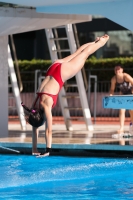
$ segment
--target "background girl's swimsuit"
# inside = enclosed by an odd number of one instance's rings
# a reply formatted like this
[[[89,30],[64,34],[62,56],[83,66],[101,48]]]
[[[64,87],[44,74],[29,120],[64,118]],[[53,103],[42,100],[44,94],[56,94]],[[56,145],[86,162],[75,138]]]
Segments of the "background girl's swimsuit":
[[[128,94],[132,94],[132,90],[133,88],[130,84],[128,81],[127,83],[124,79],[122,83],[118,83],[117,81],[117,77],[116,79],[116,87],[120,90],[122,94],[127,95]]]
[[[41,97],[44,93],[45,94],[51,97],[52,97],[53,101],[52,109],[55,105],[56,105],[57,101],[58,94],[62,87],[64,83],[62,80],[61,75],[61,63],[55,63],[51,65],[48,69],[45,76],[50,76],[54,78],[58,83],[60,87],[60,88],[57,94],[55,95],[43,92],[39,92],[37,93],[37,97],[33,106],[35,106],[37,102],[37,101],[39,97],[41,101]]]

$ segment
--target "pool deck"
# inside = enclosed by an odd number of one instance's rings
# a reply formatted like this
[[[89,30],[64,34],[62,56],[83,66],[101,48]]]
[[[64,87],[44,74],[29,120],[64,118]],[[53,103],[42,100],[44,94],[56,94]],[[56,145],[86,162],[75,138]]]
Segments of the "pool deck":
[[[110,122],[106,123],[94,124],[94,131],[87,131],[84,123],[79,123],[77,122],[73,124],[73,131],[67,131],[64,123],[60,122],[55,122],[53,125],[53,133],[52,150],[53,148],[52,154],[63,154],[63,152],[70,154],[69,153],[79,155],[83,153],[85,155],[92,155],[96,153],[101,155],[101,152],[107,153],[112,152],[116,154],[117,151],[120,154],[126,153],[133,157],[133,138],[121,138],[116,139],[112,138],[112,135],[117,133],[116,132],[119,128],[119,123],[112,123]],[[32,127],[27,123],[27,130],[22,132],[19,122],[9,122],[8,127],[9,133],[8,137],[4,138],[0,138],[0,153],[15,153],[18,151],[23,154],[32,154]],[[45,143],[44,134],[45,126],[40,127],[38,142],[38,150],[42,152],[45,147]],[[125,127],[125,132],[128,132],[128,123]],[[9,151],[10,148],[16,151]]]

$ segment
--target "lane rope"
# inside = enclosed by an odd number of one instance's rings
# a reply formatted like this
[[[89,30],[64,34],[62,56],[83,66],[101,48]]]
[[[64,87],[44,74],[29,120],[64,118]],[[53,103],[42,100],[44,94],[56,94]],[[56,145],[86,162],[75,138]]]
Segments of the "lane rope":
[[[18,153],[20,153],[20,151],[9,148],[1,146],[0,147],[0,148],[11,151]]]

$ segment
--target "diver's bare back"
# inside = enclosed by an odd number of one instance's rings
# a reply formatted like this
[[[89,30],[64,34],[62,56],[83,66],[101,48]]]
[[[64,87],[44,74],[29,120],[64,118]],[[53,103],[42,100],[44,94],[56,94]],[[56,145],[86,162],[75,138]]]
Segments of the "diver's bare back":
[[[38,92],[47,93],[55,95],[58,93],[59,89],[59,85],[57,81],[51,76],[47,76],[43,81],[41,84],[41,86],[39,88]]]

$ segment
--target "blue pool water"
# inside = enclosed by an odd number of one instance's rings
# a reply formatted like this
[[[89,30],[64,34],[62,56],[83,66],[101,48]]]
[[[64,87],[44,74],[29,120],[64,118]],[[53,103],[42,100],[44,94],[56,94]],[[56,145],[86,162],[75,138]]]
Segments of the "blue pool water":
[[[114,159],[108,158],[68,157],[54,156],[43,158],[37,158],[33,156],[11,155],[0,155],[0,200],[16,200],[20,199],[31,200],[79,200],[110,200],[110,199],[114,200],[133,199],[133,159]]]

